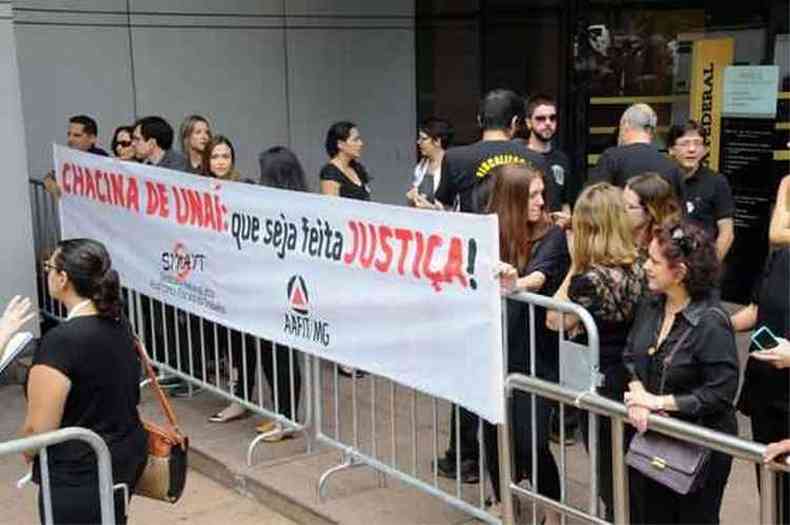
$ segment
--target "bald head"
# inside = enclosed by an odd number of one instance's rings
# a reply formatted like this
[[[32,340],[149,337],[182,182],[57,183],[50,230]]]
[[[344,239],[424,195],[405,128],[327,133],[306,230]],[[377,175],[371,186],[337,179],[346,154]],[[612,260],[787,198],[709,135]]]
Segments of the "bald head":
[[[621,118],[620,123],[620,133],[619,138],[622,145],[640,142],[651,143],[657,124],[657,118],[653,109],[649,105],[642,103],[632,105],[626,109]]]

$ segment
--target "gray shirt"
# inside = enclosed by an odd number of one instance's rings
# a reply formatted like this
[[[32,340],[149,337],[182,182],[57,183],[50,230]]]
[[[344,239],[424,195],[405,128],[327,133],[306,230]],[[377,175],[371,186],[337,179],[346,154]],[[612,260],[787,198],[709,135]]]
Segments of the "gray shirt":
[[[171,169],[190,173],[189,164],[184,156],[176,150],[171,149],[165,151],[165,153],[161,160],[157,165],[159,167]]]

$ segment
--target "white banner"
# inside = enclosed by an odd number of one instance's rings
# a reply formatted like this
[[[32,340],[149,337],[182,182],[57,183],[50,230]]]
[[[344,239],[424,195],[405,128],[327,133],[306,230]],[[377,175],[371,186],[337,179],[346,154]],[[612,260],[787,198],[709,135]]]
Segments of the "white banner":
[[[62,194],[60,205],[63,238],[88,237],[105,243],[124,285],[177,307],[241,331],[248,332],[348,366],[360,368],[457,403],[498,424],[503,418],[503,384],[499,287],[493,271],[499,256],[497,217],[440,213],[227,182],[79,152],[55,145],[55,167]]]

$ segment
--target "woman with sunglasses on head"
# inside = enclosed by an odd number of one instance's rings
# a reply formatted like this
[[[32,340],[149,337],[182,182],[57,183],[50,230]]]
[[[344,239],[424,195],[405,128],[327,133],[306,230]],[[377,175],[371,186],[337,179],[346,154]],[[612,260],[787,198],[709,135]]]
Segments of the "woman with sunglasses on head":
[[[439,185],[441,178],[441,167],[445,152],[451,143],[454,132],[452,125],[446,120],[436,117],[429,117],[419,126],[417,143],[419,150],[419,161],[415,167],[412,187],[405,195],[412,206],[427,209],[442,209],[442,205],[435,201],[434,194]]]
[[[138,413],[140,364],[129,325],[123,320],[119,276],[112,266],[109,254],[101,243],[88,239],[72,239],[59,242],[54,254],[43,263],[50,295],[65,305],[68,312],[66,319],[44,335],[34,357],[27,381],[27,416],[19,434],[24,437],[73,426],[83,427],[95,432],[105,440],[111,453],[114,484],[125,483],[131,495],[147,461],[147,436]],[[53,518],[54,523],[100,523],[99,490],[96,457],[89,446],[76,440],[49,447],[48,460]],[[115,490],[116,523],[126,523],[123,491]],[[39,456],[26,455],[27,460],[34,462],[34,481],[40,482]],[[43,498],[39,497],[39,507],[43,522]]]
[[[632,226],[628,218],[621,189],[604,182],[587,187],[580,195],[575,204],[569,241],[571,257],[571,267],[554,298],[564,301],[570,300],[586,308],[591,315],[598,329],[599,341],[599,366],[604,380],[597,393],[614,400],[621,401],[626,388],[626,371],[623,365],[622,354],[644,287],[644,273],[638,259],[638,251],[632,236]],[[608,418],[599,418],[598,446],[600,494],[605,504],[608,518],[613,517],[613,483],[611,469],[611,427]],[[579,318],[571,314],[562,315],[554,310],[547,313],[547,327],[557,331],[562,327],[576,342],[587,345],[587,337]],[[586,414],[582,414],[580,424],[588,445],[589,439]]]
[[[120,126],[114,131],[111,143],[112,153],[117,159],[128,161],[136,161],[134,148],[132,144],[133,126]]]
[[[734,334],[729,318],[712,292],[717,287],[720,265],[714,243],[701,227],[688,221],[674,226],[666,225],[660,228],[651,242],[645,270],[651,295],[644,298],[639,307],[623,358],[629,374],[628,390],[624,396],[630,421],[640,433],[646,432],[648,416],[652,413],[659,413],[732,435],[737,435],[737,424],[733,404],[738,389],[739,367]],[[631,498],[641,514],[631,517],[639,524],[718,524],[722,497],[731,468],[732,456],[712,450],[699,487],[684,495],[634,469],[630,470]]]

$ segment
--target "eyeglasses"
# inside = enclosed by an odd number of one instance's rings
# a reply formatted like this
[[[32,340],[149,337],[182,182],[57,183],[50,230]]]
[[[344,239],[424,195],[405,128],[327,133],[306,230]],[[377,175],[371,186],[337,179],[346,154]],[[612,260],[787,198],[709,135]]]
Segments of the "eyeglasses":
[[[551,122],[556,122],[557,118],[557,114],[552,114],[550,115],[540,115],[532,117],[533,118],[537,121],[540,122],[550,121]]]
[[[693,252],[697,250],[697,242],[685,233],[681,226],[676,226],[671,232],[671,241],[678,247],[685,257],[689,257]]]
[[[119,141],[115,144],[117,144],[117,147],[125,147],[123,148],[129,147],[132,145],[132,141]]]
[[[689,139],[687,140],[680,140],[675,142],[675,147],[686,149],[693,147],[697,147],[698,148],[704,145],[704,139]]]

